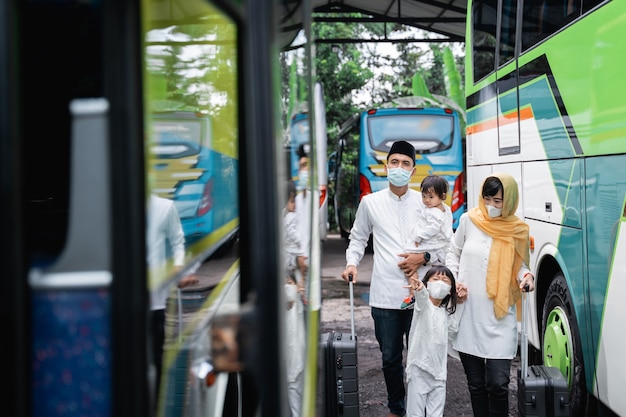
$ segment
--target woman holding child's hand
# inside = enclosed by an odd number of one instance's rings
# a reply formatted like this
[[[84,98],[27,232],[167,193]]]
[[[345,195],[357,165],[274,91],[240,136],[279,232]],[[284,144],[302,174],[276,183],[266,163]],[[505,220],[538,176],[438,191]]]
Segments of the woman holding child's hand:
[[[508,416],[508,391],[511,362],[517,351],[517,325],[516,306],[521,297],[520,289],[528,285],[528,291],[534,290],[534,278],[528,267],[529,261],[529,226],[514,214],[518,206],[518,185],[511,175],[504,173],[494,173],[485,179],[478,200],[478,206],[463,214],[449,247],[446,263],[464,289],[458,289],[460,298],[465,301],[462,305],[463,312],[459,320],[457,334],[452,346],[459,353],[467,378],[474,416]]]

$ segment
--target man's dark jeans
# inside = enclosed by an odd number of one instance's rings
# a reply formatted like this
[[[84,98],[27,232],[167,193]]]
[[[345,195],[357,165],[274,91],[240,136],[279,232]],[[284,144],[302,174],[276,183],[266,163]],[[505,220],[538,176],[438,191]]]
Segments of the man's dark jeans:
[[[505,359],[487,359],[474,356],[463,353],[459,353],[467,377],[473,412],[475,417],[508,417],[508,387],[510,379],[510,372],[511,360]]]
[[[379,344],[382,355],[382,367],[386,383],[388,398],[388,407],[390,412],[399,416],[404,416],[405,412],[405,394],[403,356],[403,351],[409,332],[413,313],[412,309],[403,310],[383,309],[372,307],[371,312],[375,326],[375,334]]]

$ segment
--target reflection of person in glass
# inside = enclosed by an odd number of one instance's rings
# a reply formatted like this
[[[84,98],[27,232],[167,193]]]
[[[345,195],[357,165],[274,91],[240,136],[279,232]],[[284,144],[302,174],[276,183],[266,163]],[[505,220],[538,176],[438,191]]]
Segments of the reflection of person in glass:
[[[299,417],[301,414],[303,387],[305,355],[305,342],[306,338],[304,325],[303,306],[295,277],[289,271],[285,285],[286,304],[286,315],[285,322],[286,328],[285,337],[286,341],[287,363],[286,370],[287,374],[288,394],[288,399],[292,417]]]
[[[310,253],[311,237],[311,196],[312,198],[309,159],[304,146],[302,146],[299,152],[299,167],[298,180],[295,187],[297,191],[295,200],[296,212],[298,220],[298,232],[304,253]]]
[[[286,338],[288,398],[292,417],[299,417],[301,413],[304,370],[305,338],[303,301],[305,301],[305,279],[307,272],[306,256],[302,246],[298,229],[298,218],[295,211],[296,207],[296,185],[291,180],[288,184],[287,201],[283,213],[284,240],[286,271],[285,294],[287,303],[285,320],[286,330],[285,334]],[[296,277],[299,271],[299,278]]]
[[[288,184],[288,196],[286,205],[283,211],[284,243],[285,248],[286,268],[298,280],[299,286],[299,290],[304,291],[308,267],[306,262],[307,258],[303,243],[301,237],[301,231],[298,223],[299,219],[296,213],[296,186],[291,180]]]
[[[147,215],[147,259],[150,275],[150,293],[151,313],[152,347],[153,356],[156,369],[156,392],[158,396],[162,368],[163,346],[165,338],[165,312],[169,289],[174,282],[168,278],[177,273],[184,266],[185,248],[185,241],[184,234],[178,213],[174,204],[171,200],[151,195],[148,202]],[[180,279],[178,286],[182,287],[195,284],[199,280],[193,275],[189,275]],[[168,270],[168,253],[172,257],[173,267]]]

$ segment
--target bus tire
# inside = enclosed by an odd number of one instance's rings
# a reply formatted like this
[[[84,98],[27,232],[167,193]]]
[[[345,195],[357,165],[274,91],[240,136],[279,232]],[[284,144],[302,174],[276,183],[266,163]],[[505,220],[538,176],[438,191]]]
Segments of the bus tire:
[[[570,394],[570,416],[583,415],[585,410],[587,394],[581,340],[573,303],[565,278],[562,273],[558,273],[549,285],[543,307],[542,322],[542,350],[543,364],[560,368],[568,383]]]

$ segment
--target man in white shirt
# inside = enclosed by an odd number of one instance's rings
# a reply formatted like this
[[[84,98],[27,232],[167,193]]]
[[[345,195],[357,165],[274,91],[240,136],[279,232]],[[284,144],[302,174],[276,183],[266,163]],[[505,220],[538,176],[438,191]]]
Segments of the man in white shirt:
[[[409,188],[409,182],[415,170],[415,148],[407,141],[398,141],[393,143],[388,155],[385,167],[389,183],[389,188],[364,196],[359,205],[350,235],[350,242],[346,252],[347,265],[341,277],[347,281],[350,275],[357,281],[357,267],[363,256],[370,236],[373,232],[373,245],[374,253],[369,302],[375,325],[375,332],[382,354],[382,366],[387,389],[388,399],[389,417],[401,417],[405,415],[405,399],[404,370],[402,362],[404,341],[408,336],[413,313],[412,309],[402,310],[398,301],[406,296],[407,277],[416,271],[419,265],[426,263],[430,257],[428,253],[405,253],[405,245],[412,225],[417,222],[418,212],[424,208],[420,193]]]
[[[179,215],[173,201],[155,195],[151,195],[148,202],[146,239],[147,245],[147,262],[149,270],[152,338],[153,359],[156,366],[156,393],[158,397],[162,366],[163,346],[165,339],[165,309],[170,288],[176,281],[172,279],[184,265],[185,257],[185,238]],[[179,279],[178,284],[180,288],[197,283],[199,278],[192,274]],[[168,266],[168,253],[172,257],[173,267]]]

